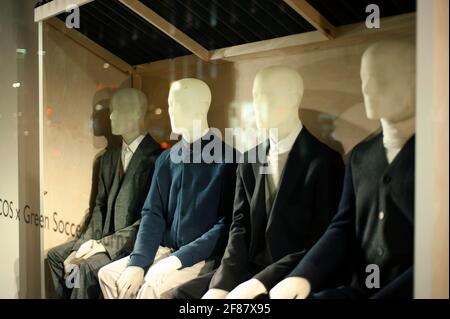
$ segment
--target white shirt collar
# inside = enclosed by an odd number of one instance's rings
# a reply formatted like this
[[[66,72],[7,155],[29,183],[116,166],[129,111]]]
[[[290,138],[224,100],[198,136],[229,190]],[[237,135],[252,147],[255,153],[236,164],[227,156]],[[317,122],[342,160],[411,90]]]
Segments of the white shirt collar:
[[[128,145],[127,145],[125,141],[123,141],[122,145],[122,149],[123,153],[127,148],[134,154],[136,151],[138,147],[142,141],[145,137],[145,135],[140,135],[132,142]]]
[[[270,148],[269,151],[271,153],[282,154],[290,151],[297,138],[301,131],[303,127],[302,123],[300,122],[299,121],[297,125],[288,136],[281,140],[277,142],[270,138],[269,139]]]

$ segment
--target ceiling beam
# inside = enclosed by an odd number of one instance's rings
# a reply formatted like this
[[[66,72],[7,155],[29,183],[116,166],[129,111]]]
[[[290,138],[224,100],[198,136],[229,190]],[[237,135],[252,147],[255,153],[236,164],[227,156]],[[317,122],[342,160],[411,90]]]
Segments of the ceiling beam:
[[[210,57],[210,61],[226,59],[238,56],[269,51],[279,49],[284,49],[290,47],[294,47],[328,40],[318,31],[312,31],[308,32],[297,34],[261,41],[243,44],[211,51]]]
[[[329,39],[335,38],[336,34],[336,30],[335,26],[330,23],[326,18],[322,16],[320,12],[319,12],[305,0],[285,0],[283,1],[293,9],[307,21],[319,31],[323,34]]]
[[[66,28],[65,23],[56,17],[44,21],[54,28],[63,33],[70,38],[94,54],[102,59],[106,62],[120,70],[125,73],[130,74],[133,72],[134,68],[126,62],[121,59],[95,42],[90,39],[79,32],[75,29]]]
[[[37,22],[45,20],[53,17],[65,12],[69,8],[73,7],[74,5],[79,7],[86,4],[91,2],[95,0],[54,0],[50,2],[39,7],[35,8],[34,21]]]
[[[236,62],[244,60],[295,54],[301,52],[305,52],[330,48],[335,48],[344,46],[361,45],[368,42],[372,42],[388,38],[395,38],[414,37],[416,26],[416,13],[409,13],[390,17],[382,18],[381,21],[383,28],[377,29],[368,29],[364,22],[341,26],[336,28],[336,39],[330,41],[323,34],[318,31],[313,31],[267,40],[244,44],[216,50],[210,51],[210,59],[209,63],[219,64],[232,62]],[[170,64],[174,69],[177,69],[190,64],[194,65],[199,61],[194,55],[190,55],[171,59],[161,60],[136,66],[136,72],[140,74],[164,72]]]
[[[201,59],[205,61],[209,61],[209,51],[176,27],[160,16],[155,12],[139,1],[137,0],[119,0],[122,4],[126,6],[131,10],[174,40]]]

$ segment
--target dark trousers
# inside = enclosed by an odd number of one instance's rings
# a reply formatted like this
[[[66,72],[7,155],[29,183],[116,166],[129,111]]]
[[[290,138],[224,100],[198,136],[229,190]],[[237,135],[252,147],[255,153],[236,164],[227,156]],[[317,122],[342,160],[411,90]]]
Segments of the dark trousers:
[[[197,278],[177,287],[172,291],[171,296],[172,299],[200,299],[209,289],[209,285],[215,271],[214,271],[198,277]],[[361,294],[359,291],[348,286],[342,286],[335,289],[328,289],[315,293],[311,294],[307,299],[358,299],[362,298]]]
[[[107,253],[99,253],[85,260],[78,265],[79,276],[72,276],[78,279],[72,281],[77,284],[73,288],[69,288],[66,283],[64,267],[64,261],[72,252],[75,241],[71,241],[71,242],[60,245],[49,250],[47,258],[57,298],[86,299],[96,299],[100,296],[101,292],[98,280],[98,272],[100,268],[110,263],[111,260]]]
[[[184,284],[183,284],[172,290],[171,295],[171,299],[200,299],[209,289],[209,285],[212,278],[215,272],[215,270],[200,276]]]

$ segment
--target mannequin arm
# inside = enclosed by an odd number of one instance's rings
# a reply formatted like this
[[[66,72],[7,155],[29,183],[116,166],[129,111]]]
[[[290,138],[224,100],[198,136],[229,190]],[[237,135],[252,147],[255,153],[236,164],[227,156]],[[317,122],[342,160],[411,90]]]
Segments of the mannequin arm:
[[[171,255],[178,258],[181,262],[183,267],[189,267],[203,260],[209,259],[218,250],[217,248],[222,246],[223,247],[225,239],[226,234],[225,233],[226,229],[224,219],[221,219],[218,223],[213,226],[210,230],[198,238],[186,245],[182,247]]]
[[[240,164],[237,170],[237,176],[233,216],[233,220],[230,229],[228,243],[220,266],[214,275],[210,284],[210,288],[220,289],[224,291],[230,291],[243,282],[251,278],[248,262],[248,250],[247,233],[250,226],[249,215],[250,210],[243,183],[241,170],[244,165]]]
[[[301,277],[307,279],[311,287],[312,292],[317,291],[324,284],[331,280],[336,279],[334,274],[341,273],[346,273],[348,263],[351,259],[353,250],[357,245],[355,233],[355,200],[350,156],[349,162],[346,169],[344,180],[344,185],[341,199],[339,205],[338,212],[325,233],[303,258],[297,266],[288,277]]]
[[[230,221],[233,210],[233,200],[235,195],[236,179],[236,165],[226,164],[222,173],[222,179],[220,203],[218,211],[223,217],[210,229],[201,236],[190,243],[182,247],[177,251],[173,255],[178,257],[181,260],[183,267],[189,267],[203,260],[207,260],[214,256],[221,256],[225,247],[229,230]]]
[[[312,201],[311,207],[315,210],[310,214],[314,216],[308,226],[309,232],[305,234],[305,240],[303,249],[285,256],[264,269],[254,277],[264,284],[267,289],[270,289],[287,276],[301,260],[309,250],[320,238],[324,233],[330,223],[333,216],[337,210],[338,203],[341,195],[341,187],[342,183],[344,166],[340,157],[337,155],[332,158],[320,159],[312,163],[314,170],[311,175],[314,179],[311,197]]]
[[[166,222],[164,216],[163,202],[161,196],[158,177],[158,173],[160,168],[160,161],[157,159],[155,173],[151,184],[150,189],[142,209],[142,216],[133,251],[130,257],[129,266],[137,266],[146,269],[152,264],[159,246],[162,241],[162,237],[166,226]]]
[[[407,269],[407,270],[397,277],[386,286],[381,289],[373,295],[372,295],[370,299],[399,299],[397,298],[404,299],[413,299],[413,266]]]
[[[260,272],[253,277],[259,281],[268,289],[270,289],[287,276],[295,267],[299,262],[306,252],[305,250],[299,252],[293,253],[285,256],[281,259],[265,268]]]
[[[81,246],[84,243],[88,240],[93,239],[97,240],[101,238],[101,230],[103,227],[103,219],[106,215],[107,205],[107,193],[102,172],[103,172],[102,168],[104,167],[103,160],[103,156],[100,162],[100,171],[98,185],[98,190],[92,214],[88,222],[88,225],[85,230],[80,237],[73,246],[72,251],[77,251]]]
[[[128,254],[132,251],[133,247],[141,221],[139,218],[135,223],[101,239],[100,242],[105,248],[108,254],[112,260],[119,258]]]

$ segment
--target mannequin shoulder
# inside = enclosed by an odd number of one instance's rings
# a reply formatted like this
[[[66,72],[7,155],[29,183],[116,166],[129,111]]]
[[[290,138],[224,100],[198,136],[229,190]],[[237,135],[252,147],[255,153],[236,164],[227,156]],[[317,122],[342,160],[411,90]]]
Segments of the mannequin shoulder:
[[[222,162],[225,164],[238,164],[240,161],[243,154],[238,150],[231,145],[229,144],[224,141],[222,141]]]
[[[169,164],[168,162],[170,161],[171,157],[171,153],[173,150],[174,149],[171,148],[161,151],[155,163],[156,167],[160,167]]]
[[[115,161],[116,158],[119,154],[120,156],[121,148],[122,147],[116,146],[112,146],[103,150],[98,156],[98,160],[105,163],[107,162],[111,162]]]
[[[370,136],[359,143],[354,147],[351,153],[352,153],[352,157],[357,157],[363,155],[367,153],[373,152],[374,149],[380,147],[378,146],[383,145],[382,138],[382,134],[381,132],[373,136]]]
[[[303,145],[299,145],[300,148],[305,148],[307,151],[311,161],[317,160],[322,161],[330,160],[340,165],[341,163],[343,166],[343,160],[341,154],[337,151],[332,148],[328,145],[321,141],[311,134],[309,134],[310,138],[306,140],[306,141]]]

